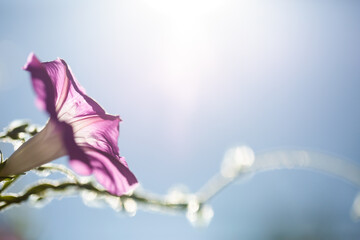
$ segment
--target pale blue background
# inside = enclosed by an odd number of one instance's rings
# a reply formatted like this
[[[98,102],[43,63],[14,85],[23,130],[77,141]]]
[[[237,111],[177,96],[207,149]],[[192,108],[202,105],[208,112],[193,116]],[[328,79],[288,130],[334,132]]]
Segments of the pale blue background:
[[[305,149],[326,152],[360,164],[360,5],[360,1],[312,0],[304,1],[274,0],[264,1],[198,0],[168,1],[162,0],[106,1],[10,1],[0,0],[0,96],[1,110],[0,127],[6,127],[11,120],[24,118],[43,125],[48,117],[33,105],[34,96],[27,73],[21,70],[29,53],[34,51],[42,61],[49,61],[59,57],[66,60],[89,95],[98,101],[109,113],[120,114],[122,120],[119,147],[144,188],[159,193],[165,193],[173,184],[183,183],[195,192],[218,170],[225,150],[237,144],[248,144],[258,153],[274,149]],[[26,205],[1,213],[4,222],[13,221],[16,229],[25,221],[27,238],[40,240],[87,239],[304,239],[360,239],[360,226],[350,218],[350,210],[358,189],[333,177],[300,170],[261,173],[245,182],[229,187],[211,201],[215,214],[209,228],[194,229],[183,216],[172,216],[140,211],[132,218],[108,209],[97,209],[86,207],[79,198],[63,199],[40,209],[30,208]],[[6,156],[11,154],[11,145],[0,144]]]

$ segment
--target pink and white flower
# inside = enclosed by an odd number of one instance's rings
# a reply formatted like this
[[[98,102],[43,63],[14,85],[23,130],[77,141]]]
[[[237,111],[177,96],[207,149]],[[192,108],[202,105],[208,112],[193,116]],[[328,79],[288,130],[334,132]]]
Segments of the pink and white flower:
[[[26,142],[10,156],[5,165],[0,171],[0,176],[19,174],[68,154],[70,165],[74,171],[81,175],[88,175],[93,174],[97,180],[101,184],[112,194],[121,195],[133,189],[137,184],[137,179],[129,169],[125,159],[119,155],[118,140],[120,118],[106,113],[102,107],[85,93],[84,89],[78,83],[65,61],[60,59],[50,62],[41,63],[34,54],[30,54],[24,69],[30,72],[33,86],[37,96],[36,105],[49,114],[50,118],[43,130]]]

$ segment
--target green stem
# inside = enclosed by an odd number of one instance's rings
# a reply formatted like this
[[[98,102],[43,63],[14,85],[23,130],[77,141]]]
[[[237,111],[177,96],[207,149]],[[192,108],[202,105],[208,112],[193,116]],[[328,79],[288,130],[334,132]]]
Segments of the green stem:
[[[85,189],[96,193],[100,195],[118,197],[104,190],[96,188],[92,183],[88,183],[64,182],[56,184],[47,183],[43,183],[32,187],[25,191],[23,194],[17,195],[12,194],[0,196],[0,203],[3,202],[3,203],[0,207],[0,211],[5,209],[15,204],[19,204],[29,199],[29,197],[33,194],[46,197],[46,191],[50,190],[58,192],[66,191],[67,189],[75,187],[81,190]],[[169,203],[163,200],[154,198],[150,198],[147,196],[143,196],[139,194],[134,194],[130,196],[126,195],[119,197],[122,200],[131,199],[139,203],[144,203],[150,205],[178,210],[186,209],[188,203]]]
[[[12,178],[6,181],[5,182],[0,190],[0,194],[1,193],[6,190],[9,186],[17,180],[21,175],[17,175]]]

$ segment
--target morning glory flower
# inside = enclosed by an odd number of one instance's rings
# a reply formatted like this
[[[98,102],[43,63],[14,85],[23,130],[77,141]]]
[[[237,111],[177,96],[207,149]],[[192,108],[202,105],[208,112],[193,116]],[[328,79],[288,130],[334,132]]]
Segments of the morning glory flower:
[[[30,72],[33,86],[36,94],[36,105],[49,114],[50,118],[45,127],[36,135],[26,142],[9,157],[4,166],[0,171],[0,176],[5,176],[19,174],[66,155],[69,155],[69,163],[73,170],[81,175],[88,175],[93,174],[97,180],[101,184],[112,194],[121,195],[133,189],[137,184],[137,179],[129,169],[125,159],[119,156],[118,139],[120,118],[106,113],[102,107],[85,93],[84,89],[78,83],[65,61],[60,59],[50,62],[41,63],[34,54],[30,54],[24,69]]]

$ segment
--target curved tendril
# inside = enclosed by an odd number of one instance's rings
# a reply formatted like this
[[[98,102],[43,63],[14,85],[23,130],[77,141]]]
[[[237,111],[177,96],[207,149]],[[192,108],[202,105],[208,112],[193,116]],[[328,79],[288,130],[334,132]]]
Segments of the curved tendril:
[[[79,181],[79,180],[75,173],[71,170],[62,165],[58,164],[57,164],[50,163],[43,165],[35,169],[37,171],[43,172],[48,171],[51,173],[52,172],[59,172],[70,178],[72,180],[78,183]]]

